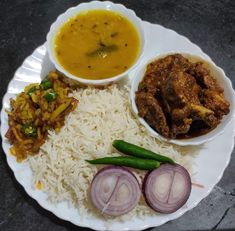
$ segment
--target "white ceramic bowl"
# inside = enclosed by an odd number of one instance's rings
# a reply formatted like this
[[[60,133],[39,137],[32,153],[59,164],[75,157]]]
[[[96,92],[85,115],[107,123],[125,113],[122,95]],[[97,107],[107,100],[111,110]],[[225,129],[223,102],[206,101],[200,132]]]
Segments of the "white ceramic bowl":
[[[51,25],[49,33],[47,35],[47,49],[49,56],[50,60],[52,61],[56,68],[58,70],[64,74],[72,79],[79,81],[81,83],[89,85],[104,85],[112,83],[117,81],[124,77],[126,77],[128,73],[134,69],[141,58],[143,54],[144,46],[145,42],[144,35],[144,31],[142,27],[142,23],[141,19],[136,16],[135,12],[119,4],[115,4],[111,2],[107,1],[102,2],[98,1],[94,1],[87,3],[82,3],[75,7],[70,8],[64,13],[59,16],[58,17],[55,22]],[[56,58],[54,47],[54,41],[56,36],[55,36],[58,31],[64,23],[68,21],[72,17],[80,12],[91,10],[95,10],[96,9],[102,9],[112,11],[117,13],[127,18],[135,27],[140,37],[140,52],[138,57],[137,57],[135,62],[129,69],[122,73],[111,78],[104,79],[98,80],[91,80],[82,78],[74,75],[70,73],[62,67]]]
[[[197,145],[202,144],[209,141],[213,139],[224,131],[225,127],[231,122],[235,114],[235,94],[230,79],[225,75],[224,71],[220,68],[212,61],[206,60],[202,57],[187,53],[177,52],[169,52],[171,53],[166,53],[155,57],[149,60],[145,63],[139,66],[136,70],[134,79],[132,80],[130,96],[132,108],[134,112],[138,118],[141,124],[144,125],[151,135],[161,140],[183,146],[192,145]],[[206,134],[197,137],[186,139],[168,139],[164,137],[157,132],[149,126],[147,122],[142,118],[138,116],[138,111],[135,100],[135,92],[137,91],[139,84],[143,78],[146,70],[147,65],[153,61],[167,56],[175,53],[179,53],[193,62],[202,61],[206,67],[210,70],[211,74],[215,77],[218,83],[224,90],[224,95],[225,99],[229,101],[230,105],[230,111],[228,115],[224,116],[222,120],[218,126],[214,129]]]

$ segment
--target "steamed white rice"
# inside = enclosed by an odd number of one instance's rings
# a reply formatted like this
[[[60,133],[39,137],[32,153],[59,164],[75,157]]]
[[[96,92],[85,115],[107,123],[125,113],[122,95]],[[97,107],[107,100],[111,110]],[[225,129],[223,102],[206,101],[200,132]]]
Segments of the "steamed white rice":
[[[54,203],[66,200],[72,205],[78,208],[78,212],[85,217],[102,215],[91,206],[89,198],[89,188],[92,180],[97,171],[101,167],[89,164],[84,160],[110,156],[120,155],[112,146],[112,141],[116,139],[121,139],[139,145],[156,152],[170,157],[190,171],[192,163],[192,157],[183,155],[179,151],[171,145],[160,142],[154,138],[152,138],[140,124],[131,111],[129,99],[129,89],[119,88],[116,84],[104,89],[99,89],[89,88],[76,90],[70,95],[79,100],[78,108],[69,114],[65,122],[64,126],[58,134],[52,131],[49,133],[49,137],[41,149],[38,155],[30,158],[29,162],[32,169],[34,178],[33,183],[34,187],[39,180],[42,184],[42,188],[48,195],[48,199]],[[136,208],[126,215],[120,217],[117,219],[129,219],[133,216],[142,216],[155,213],[147,206],[142,198]],[[146,171],[134,171],[140,183]]]

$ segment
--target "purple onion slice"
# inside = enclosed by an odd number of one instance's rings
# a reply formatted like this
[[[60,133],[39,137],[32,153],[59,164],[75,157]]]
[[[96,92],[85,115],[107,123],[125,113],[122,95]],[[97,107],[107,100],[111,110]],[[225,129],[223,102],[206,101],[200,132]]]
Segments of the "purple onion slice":
[[[146,174],[143,184],[143,192],[145,199],[146,203],[154,210],[161,213],[173,213],[185,204],[189,197],[191,192],[191,179],[189,174],[187,170],[183,167],[177,164],[173,165],[169,164],[162,164],[159,168],[150,172]]]
[[[141,196],[141,192],[139,184],[135,176],[127,169],[122,167],[114,166],[109,166],[101,169],[94,177],[91,186],[91,190],[90,194],[93,205],[104,214],[113,216],[117,216],[125,214],[131,211],[137,204]]]

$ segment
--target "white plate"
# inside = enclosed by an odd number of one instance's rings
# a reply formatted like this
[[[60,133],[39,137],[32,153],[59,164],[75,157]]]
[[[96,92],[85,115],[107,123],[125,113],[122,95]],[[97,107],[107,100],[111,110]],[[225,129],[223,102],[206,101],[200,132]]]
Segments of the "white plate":
[[[123,222],[112,222],[108,228],[105,224],[103,220],[95,219],[81,218],[76,208],[70,208],[66,202],[55,204],[48,203],[46,194],[32,187],[32,173],[27,163],[18,164],[13,156],[9,155],[9,148],[10,146],[4,136],[8,128],[7,121],[7,116],[4,109],[9,108],[9,101],[10,97],[14,97],[17,93],[21,92],[26,85],[33,82],[40,82],[41,76],[45,76],[49,70],[53,69],[53,65],[50,62],[46,54],[45,44],[36,49],[31,56],[26,59],[22,65],[16,72],[14,77],[9,84],[7,91],[3,99],[3,108],[1,112],[1,119],[2,123],[1,130],[3,148],[6,154],[8,164],[14,173],[17,180],[24,188],[26,192],[40,204],[44,208],[50,211],[60,218],[74,223],[75,225],[87,227],[97,230],[139,230],[161,225],[168,221],[178,218],[186,212],[194,207],[204,198],[208,195],[221,178],[225,169],[229,162],[231,153],[234,145],[234,131],[235,124],[233,120],[223,134],[219,136],[214,140],[201,147],[199,153],[195,157],[195,167],[194,172],[197,172],[194,176],[195,181],[203,185],[205,188],[199,188],[193,187],[190,197],[186,205],[174,213],[166,215],[164,214],[159,214],[141,219],[135,218],[129,221]],[[147,22],[143,22],[146,35],[146,39],[145,58],[142,62],[157,54],[176,50],[200,55],[207,59],[210,59],[199,47],[193,44],[186,38],[173,31],[158,25],[151,24]],[[130,74],[130,78],[134,76],[134,71]]]

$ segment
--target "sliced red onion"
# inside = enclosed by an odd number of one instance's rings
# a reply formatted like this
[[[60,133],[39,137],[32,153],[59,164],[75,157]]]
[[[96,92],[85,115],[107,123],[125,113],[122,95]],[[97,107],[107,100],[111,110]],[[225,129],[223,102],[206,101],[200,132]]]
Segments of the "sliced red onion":
[[[122,167],[114,166],[108,166],[100,170],[94,177],[91,186],[91,199],[95,207],[105,214],[113,216],[117,216],[125,214],[131,211],[137,204],[140,198],[141,192],[139,184],[135,176],[127,169]]]
[[[154,210],[161,213],[170,213],[174,212],[184,205],[188,199],[190,195],[191,191],[191,179],[189,174],[187,170],[183,167],[177,164],[173,165],[169,164],[162,164],[159,168],[150,172],[146,174],[143,184],[143,193],[147,204]]]

